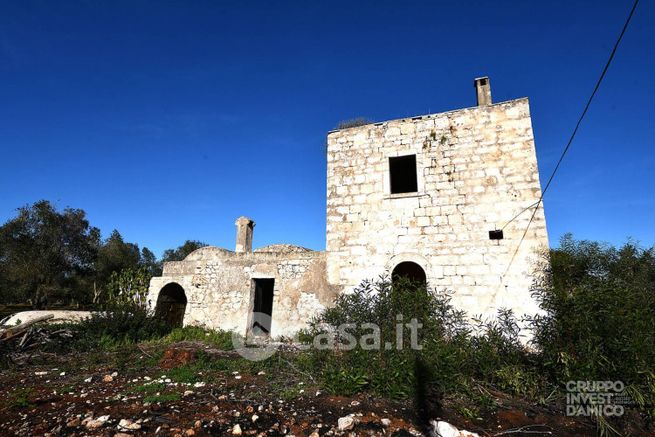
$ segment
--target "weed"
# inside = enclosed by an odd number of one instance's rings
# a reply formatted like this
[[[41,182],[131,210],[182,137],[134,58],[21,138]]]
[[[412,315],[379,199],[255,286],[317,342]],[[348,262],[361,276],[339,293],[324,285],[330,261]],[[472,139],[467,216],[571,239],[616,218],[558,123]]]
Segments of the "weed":
[[[131,389],[130,391],[134,393],[143,393],[149,395],[156,393],[161,393],[166,389],[166,385],[162,383],[154,382],[153,383],[149,383],[138,386]]]
[[[180,383],[192,383],[196,382],[200,380],[198,373],[201,368],[203,363],[198,363],[196,364],[173,368],[167,371],[167,377],[171,379],[172,381]]]
[[[208,329],[192,326],[182,328],[176,328],[160,340],[162,342],[166,344],[185,341],[196,341],[208,344],[222,350],[229,350],[233,349],[232,340],[232,333],[224,331]]]
[[[357,127],[366,125],[372,123],[372,121],[364,117],[357,117],[357,118],[341,121],[337,125],[335,128],[337,130],[345,129],[353,127]]]
[[[17,408],[29,408],[33,407],[33,403],[29,399],[34,396],[35,392],[32,388],[17,388],[9,397],[9,406]]]
[[[162,393],[160,394],[149,395],[143,398],[144,403],[161,403],[172,402],[177,401],[181,399],[180,393]]]

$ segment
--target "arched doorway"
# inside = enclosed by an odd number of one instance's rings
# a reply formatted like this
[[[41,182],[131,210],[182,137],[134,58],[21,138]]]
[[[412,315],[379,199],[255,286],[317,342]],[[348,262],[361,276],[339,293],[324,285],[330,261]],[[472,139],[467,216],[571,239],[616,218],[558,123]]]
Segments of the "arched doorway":
[[[178,283],[169,283],[162,288],[158,297],[155,312],[156,316],[162,318],[171,328],[182,327],[187,300],[184,290]]]
[[[406,261],[400,263],[393,269],[392,274],[392,283],[397,281],[398,279],[403,278],[408,280],[414,283],[426,284],[426,274],[421,266],[413,262]]]

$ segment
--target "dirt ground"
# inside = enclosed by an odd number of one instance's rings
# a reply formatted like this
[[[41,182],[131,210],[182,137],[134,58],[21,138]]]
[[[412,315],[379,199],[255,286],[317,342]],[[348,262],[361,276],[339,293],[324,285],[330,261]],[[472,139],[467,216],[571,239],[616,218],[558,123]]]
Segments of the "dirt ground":
[[[397,437],[429,434],[429,427],[416,411],[413,402],[395,402],[368,396],[340,397],[322,393],[309,377],[285,378],[262,371],[241,373],[238,369],[238,358],[234,353],[213,351],[211,369],[193,367],[197,350],[208,347],[186,343],[170,345],[163,354],[152,346],[138,346],[122,353],[99,352],[92,354],[71,355],[43,354],[24,365],[0,372],[0,435],[103,436],[153,435],[170,436],[323,436],[336,435],[359,436],[380,435]],[[486,436],[500,435],[513,436],[573,436],[596,435],[596,427],[589,420],[567,417],[558,411],[528,404],[493,392],[497,408],[476,415],[464,414],[445,399],[435,420],[444,420],[460,428]],[[653,435],[648,431],[630,424],[627,417],[626,435]],[[350,416],[352,425],[349,429],[339,430],[339,419]]]

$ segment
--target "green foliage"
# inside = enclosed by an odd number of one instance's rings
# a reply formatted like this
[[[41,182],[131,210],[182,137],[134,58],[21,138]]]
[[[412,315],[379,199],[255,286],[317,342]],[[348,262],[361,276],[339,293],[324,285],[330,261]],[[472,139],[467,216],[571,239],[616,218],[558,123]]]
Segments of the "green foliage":
[[[58,212],[48,201],[43,200],[18,209],[18,215],[0,227],[0,298],[4,303],[29,301],[38,308],[56,301],[69,302],[73,300],[84,301],[84,291],[89,284],[88,279],[92,271],[100,236],[99,229],[90,226],[83,210],[67,208],[62,212]]]
[[[160,394],[155,394],[147,396],[143,399],[144,403],[164,403],[178,401],[181,397],[179,393],[162,393]]]
[[[99,229],[90,225],[83,210],[67,208],[60,212],[50,202],[43,200],[30,205],[19,208],[17,216],[0,227],[0,301],[7,303],[30,302],[35,308],[43,308],[55,305],[85,305],[102,303],[107,297],[107,286],[113,275],[125,271],[145,271],[149,277],[161,273],[161,268],[153,253],[146,248],[140,249],[137,244],[125,242],[119,232],[115,230],[106,240],[102,241]]]
[[[425,285],[400,279],[392,285],[389,281],[365,282],[352,293],[342,295],[337,298],[334,307],[327,309],[312,322],[309,337],[324,336],[334,332],[337,327],[344,324],[356,325],[347,332],[360,339],[373,333],[368,324],[373,323],[379,327],[381,347],[369,350],[360,344],[349,351],[344,347],[350,340],[337,332],[334,336],[337,351],[310,349],[314,364],[319,371],[322,384],[332,393],[349,395],[366,390],[386,396],[401,398],[415,395],[417,387],[429,387],[437,391],[452,389],[461,384],[461,370],[470,352],[469,329],[462,312],[453,308],[448,294],[426,289]],[[415,350],[411,348],[411,331],[405,327],[401,328],[403,332],[402,347],[397,334],[398,325],[409,323],[413,318],[422,324],[416,337],[416,343],[423,349]]]
[[[194,383],[200,380],[199,372],[202,367],[202,362],[197,364],[187,365],[170,369],[167,373],[168,378],[170,378],[173,382],[182,383]]]
[[[193,240],[187,240],[180,246],[175,249],[167,249],[163,254],[162,258],[162,262],[177,261],[181,261],[185,259],[190,253],[198,249],[209,245],[201,241]]]
[[[108,280],[110,276],[113,272],[119,272],[126,269],[135,268],[139,266],[141,259],[141,253],[137,244],[125,242],[122,236],[117,230],[113,230],[110,236],[104,242],[98,250],[98,255],[96,265],[97,276],[100,282],[103,283]]]
[[[35,394],[33,388],[16,388],[9,396],[9,406],[17,408],[31,408],[33,405],[30,399]]]
[[[82,350],[91,350],[98,347],[110,349],[122,345],[157,339],[167,334],[171,330],[163,321],[149,313],[145,308],[136,304],[127,302],[123,303],[107,305],[103,311],[96,312],[89,318],[74,326],[76,331],[75,338],[76,342],[75,347]]]
[[[93,303],[100,304],[133,297],[145,301],[145,296],[142,297],[144,285],[147,290],[150,278],[161,273],[161,266],[152,252],[147,248],[140,249],[137,244],[126,242],[118,231],[114,230],[108,238],[100,245],[95,263],[95,274],[93,286]]]
[[[619,380],[640,390],[651,406],[655,400],[655,391],[647,378],[655,373],[655,249],[642,249],[630,242],[618,248],[587,241],[577,241],[567,234],[561,241],[560,247],[550,252],[550,269],[544,280],[535,285],[534,292],[546,313],[532,319],[537,345],[541,350],[540,361],[552,380],[563,382],[570,380]]]
[[[372,121],[364,117],[357,117],[357,118],[340,121],[335,128],[337,130],[350,128],[362,126],[373,123]]]
[[[141,267],[125,269],[119,272],[114,272],[110,275],[107,287],[108,301],[113,304],[118,305],[128,305],[133,304],[140,308],[145,309],[147,306],[147,297],[151,275],[146,266]]]
[[[134,387],[130,392],[137,393],[143,393],[148,395],[157,393],[162,392],[166,389],[166,385],[163,383],[156,382],[147,383],[139,386]]]
[[[627,391],[640,409],[655,418],[655,314],[655,249],[642,249],[630,242],[619,248],[586,241],[575,241],[568,235],[562,240],[561,247],[550,252],[548,273],[534,287],[534,295],[541,302],[543,313],[526,320],[534,331],[535,337],[532,353],[521,344],[518,320],[510,311],[500,310],[495,320],[478,320],[470,326],[462,314],[452,307],[447,294],[421,288],[420,284],[401,282],[392,285],[385,281],[364,283],[352,293],[340,296],[333,307],[325,310],[299,338],[308,343],[318,335],[331,334],[337,350],[311,350],[306,354],[323,387],[335,394],[351,395],[363,391],[394,397],[419,397],[426,392],[459,395],[471,399],[475,392],[474,387],[487,386],[542,403],[553,398],[553,390],[563,390],[568,380],[594,381],[619,380],[626,384]],[[382,349],[365,351],[360,345],[349,351],[344,347],[350,339],[336,328],[345,323],[374,323],[379,325]],[[384,348],[385,341],[395,342],[396,314],[402,314],[404,323],[414,316],[423,323],[419,336],[420,350]],[[605,433],[612,432],[612,424],[602,418],[597,418],[598,429]],[[364,328],[354,328],[347,332],[359,337],[368,333]],[[478,405],[492,405],[482,397],[474,402]],[[473,411],[474,407],[468,404],[461,407]]]
[[[194,326],[188,326],[186,327],[173,329],[170,333],[160,340],[166,343],[172,343],[184,341],[197,341],[209,344],[219,349],[225,350],[229,350],[233,349],[232,338],[232,334],[229,332],[217,330],[213,330]]]

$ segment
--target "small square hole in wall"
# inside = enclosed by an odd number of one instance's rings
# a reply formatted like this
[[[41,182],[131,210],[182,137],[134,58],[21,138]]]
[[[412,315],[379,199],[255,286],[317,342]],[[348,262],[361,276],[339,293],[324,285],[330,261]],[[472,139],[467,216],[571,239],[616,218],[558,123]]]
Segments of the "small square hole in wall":
[[[503,231],[504,230],[493,230],[489,231],[489,239],[492,240],[501,240],[504,238]]]
[[[390,193],[393,194],[418,192],[417,180],[416,155],[406,155],[408,156],[392,157],[389,158],[390,179]]]

